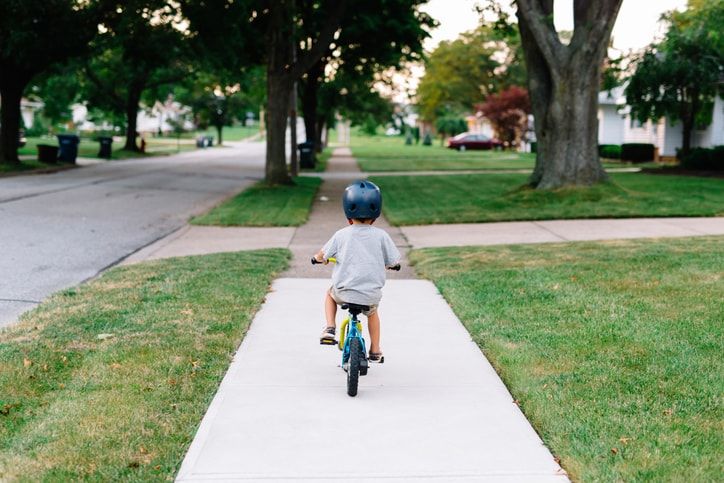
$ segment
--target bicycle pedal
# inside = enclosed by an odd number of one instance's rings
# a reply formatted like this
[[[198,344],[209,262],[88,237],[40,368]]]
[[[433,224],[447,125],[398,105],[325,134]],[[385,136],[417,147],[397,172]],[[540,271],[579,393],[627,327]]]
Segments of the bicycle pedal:
[[[326,339],[320,339],[320,345],[338,345],[338,341],[334,340]]]

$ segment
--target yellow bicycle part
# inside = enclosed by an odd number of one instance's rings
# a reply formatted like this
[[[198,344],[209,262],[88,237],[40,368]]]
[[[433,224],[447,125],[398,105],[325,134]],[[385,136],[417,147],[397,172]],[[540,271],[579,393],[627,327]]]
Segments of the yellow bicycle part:
[[[343,320],[341,327],[339,339],[339,349],[343,351],[345,337],[346,333],[347,325],[349,322],[349,317],[348,317]]]
[[[347,330],[347,325],[349,322],[350,318],[348,317],[343,320],[341,327],[339,341],[339,350],[343,350],[344,346],[345,338]],[[357,330],[362,334],[362,326],[361,322],[357,321]]]
[[[337,259],[332,257],[327,259],[329,263],[336,263],[337,261]]]

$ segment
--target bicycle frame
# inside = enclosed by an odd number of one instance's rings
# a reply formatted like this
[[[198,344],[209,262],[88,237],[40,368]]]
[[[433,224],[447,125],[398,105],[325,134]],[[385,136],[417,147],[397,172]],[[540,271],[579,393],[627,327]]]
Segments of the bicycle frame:
[[[350,342],[354,337],[360,340],[363,353],[366,354],[366,346],[364,338],[362,334],[362,328],[361,323],[355,314],[350,313],[342,323],[342,328],[341,333],[344,337],[342,349],[342,367],[344,368],[347,363],[348,365],[350,354]]]

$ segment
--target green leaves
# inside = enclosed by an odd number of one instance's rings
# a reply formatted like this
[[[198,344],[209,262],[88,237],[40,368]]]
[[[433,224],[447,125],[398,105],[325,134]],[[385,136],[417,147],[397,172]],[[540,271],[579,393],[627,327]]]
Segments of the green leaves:
[[[724,15],[724,0],[705,0],[695,3],[686,12],[671,12],[663,18],[670,26],[665,38],[661,42],[650,45],[636,61],[636,72],[630,77],[626,92],[627,102],[632,108],[631,115],[642,122],[649,119],[657,120],[665,116],[672,121],[681,120],[685,127],[685,132],[695,126],[702,128],[711,123],[713,101],[718,93],[720,80],[724,74]]]

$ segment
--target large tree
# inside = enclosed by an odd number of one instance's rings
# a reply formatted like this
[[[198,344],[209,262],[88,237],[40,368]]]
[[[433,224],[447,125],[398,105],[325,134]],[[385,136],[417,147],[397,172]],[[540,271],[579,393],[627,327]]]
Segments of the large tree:
[[[269,184],[290,184],[291,179],[287,170],[285,151],[285,135],[291,95],[294,85],[328,50],[339,27],[347,5],[348,0],[323,1],[318,8],[323,8],[327,13],[326,21],[318,33],[308,39],[309,48],[301,50],[296,55],[293,51],[293,43],[297,36],[296,27],[299,17],[299,12],[295,0],[272,0],[266,2],[267,32],[267,54],[266,58],[267,72],[267,110],[266,163],[265,178]]]
[[[553,0],[516,0],[518,24],[528,72],[528,87],[535,123],[535,129],[538,145],[535,169],[530,184],[539,189],[557,188],[567,185],[589,185],[608,179],[599,159],[597,147],[598,125],[597,114],[601,67],[622,0],[573,0],[574,30],[569,43],[563,43],[554,27]]]
[[[650,45],[636,63],[636,70],[629,80],[626,90],[627,104],[631,105],[631,115],[641,121],[656,120],[666,116],[670,122],[681,120],[682,130],[681,155],[690,152],[692,131],[696,126],[703,127],[711,123],[714,100],[717,95],[722,94],[721,85],[724,73],[724,0],[705,0],[695,3],[685,12],[670,12],[663,17],[670,26],[665,38],[660,42]]]
[[[356,116],[356,108],[364,104],[369,111],[365,122],[356,117],[353,121],[371,124],[379,120],[389,108],[389,103],[370,90],[377,76],[386,69],[398,67],[408,62],[421,60],[422,54],[422,43],[436,23],[430,16],[419,10],[419,6],[428,0],[369,0],[355,3],[343,18],[340,27],[340,32],[333,45],[312,67],[302,79],[300,90],[307,139],[315,140],[319,150],[322,130],[331,113],[336,107],[330,102],[340,102],[340,109],[347,109]],[[321,27],[326,20],[326,12],[312,8],[314,2],[310,0],[300,0],[302,25],[300,29],[302,38]],[[332,90],[351,93],[346,96]],[[325,91],[321,99],[321,88]]]
[[[0,119],[0,163],[14,164],[19,162],[17,153],[19,137],[21,99],[24,91],[33,78],[50,67],[71,57],[83,54],[86,50],[88,43],[96,32],[99,9],[96,1],[56,0],[30,1],[26,0],[3,0],[0,4],[0,100],[2,104]]]
[[[93,57],[88,60],[82,76],[86,79],[85,93],[91,107],[109,111],[116,115],[125,115],[126,141],[123,149],[134,151],[140,150],[136,141],[138,111],[144,92],[181,81],[189,75],[188,50],[181,17],[175,2],[163,0],[127,0],[117,3],[117,7],[104,21],[100,28],[102,32],[93,42]]]

